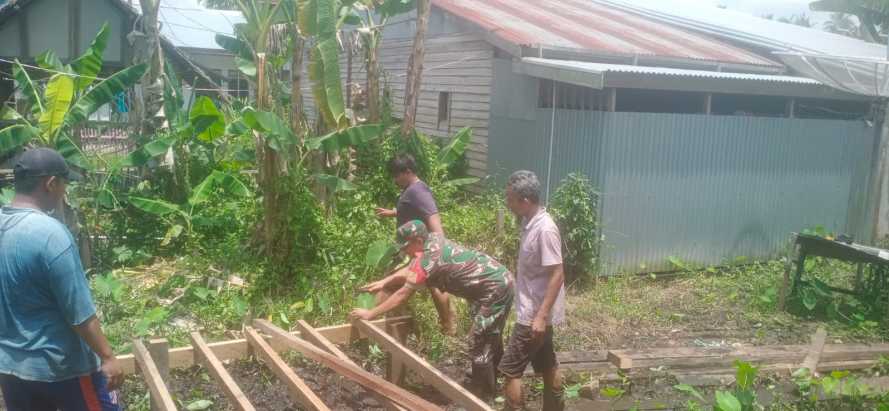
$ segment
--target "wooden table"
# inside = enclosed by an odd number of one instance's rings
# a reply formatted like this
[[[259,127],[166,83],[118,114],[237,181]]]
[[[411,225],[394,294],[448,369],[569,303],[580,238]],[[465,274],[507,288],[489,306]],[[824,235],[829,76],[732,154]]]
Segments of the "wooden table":
[[[833,291],[868,298],[879,298],[886,294],[885,291],[889,285],[889,251],[854,243],[848,243],[807,234],[794,234],[797,253],[795,261],[791,259],[787,265],[779,301],[779,309],[783,310],[786,305],[786,299],[797,295],[801,286],[810,283],[805,277],[805,261],[807,257],[816,256],[844,261],[858,265],[853,289],[842,288],[828,285],[827,288]],[[790,280],[791,272],[794,272],[792,282]],[[788,295],[787,287],[791,288]],[[796,268],[792,269],[795,262]]]

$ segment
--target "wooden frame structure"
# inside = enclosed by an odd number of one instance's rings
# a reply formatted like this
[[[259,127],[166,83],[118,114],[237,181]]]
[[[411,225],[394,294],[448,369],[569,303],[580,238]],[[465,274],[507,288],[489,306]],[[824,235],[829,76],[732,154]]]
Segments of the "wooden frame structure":
[[[442,411],[440,407],[398,386],[404,372],[392,370],[406,368],[412,370],[426,383],[433,386],[453,402],[471,411],[492,411],[491,407],[470,393],[402,344],[412,327],[412,317],[394,317],[373,322],[358,320],[351,324],[315,329],[303,320],[297,323],[298,332],[289,332],[263,320],[255,320],[252,327],[245,327],[245,339],[208,344],[199,333],[191,333],[192,346],[169,350],[166,340],[152,340],[147,348],[140,340],[134,340],[134,354],[120,357],[128,371],[141,373],[149,388],[152,409],[156,411],[176,411],[176,405],[165,383],[170,367],[185,367],[197,364],[203,366],[219,385],[233,407],[242,411],[255,411],[248,398],[225,368],[223,361],[240,358],[253,354],[265,364],[285,386],[290,397],[295,403],[309,410],[326,411],[330,409],[280,356],[279,351],[293,350],[362,386],[379,399],[389,411],[415,410],[422,411]],[[366,371],[349,358],[336,344],[346,343],[360,338],[367,338],[378,344],[390,354],[389,381]]]

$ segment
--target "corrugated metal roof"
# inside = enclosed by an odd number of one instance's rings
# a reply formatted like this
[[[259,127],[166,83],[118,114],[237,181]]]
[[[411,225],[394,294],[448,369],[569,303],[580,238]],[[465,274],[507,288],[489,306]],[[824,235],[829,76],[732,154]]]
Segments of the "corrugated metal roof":
[[[702,78],[766,82],[820,85],[821,83],[810,78],[790,76],[708,71],[702,70],[677,69],[671,68],[612,64],[596,63],[577,61],[548,59],[524,57],[522,62],[541,66],[586,72],[593,74],[605,74],[609,72],[645,74],[655,76],[668,76]]]
[[[739,12],[720,8],[688,0],[655,1],[649,0],[594,0],[599,3],[667,23],[718,36],[722,38],[776,51],[793,51],[846,56],[867,57],[885,59],[887,54],[885,46],[819,30],[770,20]]]
[[[684,29],[611,6],[588,0],[433,0],[434,5],[446,11],[473,22],[505,41],[518,45],[579,49],[606,55],[649,56],[739,64],[767,66],[778,66],[774,62],[750,52]]]

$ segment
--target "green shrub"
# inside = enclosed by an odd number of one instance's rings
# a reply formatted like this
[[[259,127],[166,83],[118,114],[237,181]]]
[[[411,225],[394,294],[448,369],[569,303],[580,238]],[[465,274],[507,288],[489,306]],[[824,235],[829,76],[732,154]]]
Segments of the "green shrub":
[[[554,194],[549,207],[549,211],[553,216],[559,226],[563,244],[563,257],[565,264],[566,282],[588,279],[598,269],[599,257],[599,244],[598,194],[584,175],[572,173],[564,180],[560,184]]]

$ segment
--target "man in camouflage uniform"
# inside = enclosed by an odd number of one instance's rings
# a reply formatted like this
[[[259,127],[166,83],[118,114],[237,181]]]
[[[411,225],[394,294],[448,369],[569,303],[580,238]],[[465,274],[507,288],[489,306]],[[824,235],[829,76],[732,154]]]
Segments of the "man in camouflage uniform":
[[[495,372],[503,352],[502,333],[513,302],[513,276],[505,267],[484,253],[468,249],[447,239],[440,233],[429,233],[424,223],[418,220],[412,220],[397,229],[398,248],[411,259],[407,270],[399,271],[383,280],[379,286],[401,285],[400,289],[372,310],[356,309],[351,313],[353,317],[371,320],[397,307],[407,301],[416,290],[426,287],[437,289],[465,299],[470,303],[472,322],[469,338],[469,352],[471,357],[473,386],[487,393],[496,393]]]

